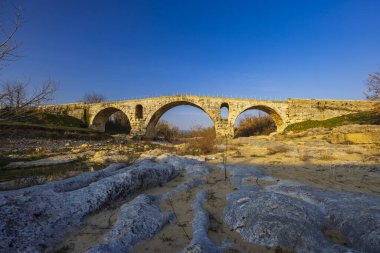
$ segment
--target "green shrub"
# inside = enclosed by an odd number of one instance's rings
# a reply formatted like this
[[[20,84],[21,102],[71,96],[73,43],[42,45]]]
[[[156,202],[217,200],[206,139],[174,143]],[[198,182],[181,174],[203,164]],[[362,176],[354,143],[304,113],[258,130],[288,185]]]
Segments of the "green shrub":
[[[292,124],[286,127],[285,131],[303,131],[312,128],[320,127],[329,128],[333,128],[339,126],[351,124],[361,124],[380,125],[380,112],[368,111],[370,112],[362,112],[344,115],[343,116],[335,117],[325,120],[317,121],[319,120],[309,120],[297,123]]]

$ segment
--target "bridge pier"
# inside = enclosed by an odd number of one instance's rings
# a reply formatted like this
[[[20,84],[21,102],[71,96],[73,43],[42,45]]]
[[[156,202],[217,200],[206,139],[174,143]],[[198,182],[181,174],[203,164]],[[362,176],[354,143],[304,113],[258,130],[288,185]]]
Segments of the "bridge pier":
[[[135,136],[144,136],[145,134],[145,130],[143,126],[143,122],[142,122],[139,120],[130,120],[130,126],[131,128],[130,135]]]
[[[227,120],[222,119],[215,123],[216,140],[217,139],[225,139],[225,138],[229,139],[233,139],[234,137],[234,126]]]

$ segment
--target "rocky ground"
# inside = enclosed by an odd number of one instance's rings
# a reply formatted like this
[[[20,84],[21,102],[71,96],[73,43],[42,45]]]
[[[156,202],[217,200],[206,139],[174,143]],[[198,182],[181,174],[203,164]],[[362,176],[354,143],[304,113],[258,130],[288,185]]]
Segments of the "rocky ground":
[[[373,143],[367,144],[361,143],[357,144],[353,143],[332,143],[331,131],[324,128],[316,128],[304,132],[296,133],[285,133],[271,136],[240,138],[232,141],[228,157],[228,161],[234,164],[252,164],[260,167],[264,169],[270,174],[279,178],[291,180],[321,188],[365,192],[375,194],[380,194],[380,144]]]
[[[375,143],[335,142],[330,130],[320,128],[298,133],[279,134],[270,136],[241,138],[219,144],[216,153],[198,156],[175,156],[175,152],[182,153],[182,145],[142,142],[136,142],[121,137],[112,141],[79,141],[42,143],[45,155],[26,161],[29,150],[11,150],[11,141],[1,149],[3,153],[19,158],[1,168],[4,189],[19,188],[0,192],[0,252],[380,252],[380,145]],[[22,184],[24,177],[9,180],[12,175],[27,170],[34,171],[33,177],[42,179]],[[41,174],[39,170],[46,167],[65,172],[53,177]],[[26,140],[25,149],[35,146],[35,140]],[[88,169],[74,170],[79,164]]]
[[[135,142],[128,137],[123,135],[116,136],[112,139],[103,140],[57,139],[54,140],[41,138],[8,138],[0,140],[2,144],[0,148],[0,190],[8,190],[21,188],[43,183],[54,180],[58,180],[77,175],[83,172],[89,172],[101,169],[114,162],[122,162],[128,164],[132,163],[143,153],[156,148],[158,145],[143,141],[139,142]]]

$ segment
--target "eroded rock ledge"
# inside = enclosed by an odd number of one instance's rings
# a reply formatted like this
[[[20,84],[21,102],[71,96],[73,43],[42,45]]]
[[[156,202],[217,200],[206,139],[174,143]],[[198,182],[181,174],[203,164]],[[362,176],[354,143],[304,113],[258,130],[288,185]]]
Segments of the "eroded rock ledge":
[[[144,159],[129,167],[125,168],[121,164],[112,165],[105,170],[91,173],[84,173],[78,176],[64,180],[14,191],[0,193],[0,225],[0,252],[44,252],[52,248],[63,240],[68,232],[79,226],[85,216],[99,209],[111,201],[132,193],[138,190],[163,184],[177,175],[175,168],[169,164],[155,162],[154,159]]]

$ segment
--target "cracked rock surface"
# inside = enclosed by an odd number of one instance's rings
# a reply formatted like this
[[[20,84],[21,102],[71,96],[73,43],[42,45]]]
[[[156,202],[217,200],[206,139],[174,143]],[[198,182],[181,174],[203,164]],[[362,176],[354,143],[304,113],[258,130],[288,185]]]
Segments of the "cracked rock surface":
[[[240,233],[244,240],[266,246],[286,248],[298,252],[379,252],[380,248],[380,197],[372,195],[348,192],[337,192],[318,189],[288,181],[284,181],[263,188],[258,186],[244,187],[241,179],[253,175],[259,177],[265,177],[266,175],[255,170],[240,172],[240,168],[232,166],[228,168],[231,172],[232,178],[239,190],[228,195],[224,216],[224,220],[231,228]],[[324,229],[331,227],[348,237],[350,248],[331,242],[324,233]]]
[[[142,194],[131,201],[121,206],[116,222],[111,230],[105,235],[105,243],[95,245],[92,249],[88,251],[89,253],[102,252],[128,252],[131,247],[137,243],[146,239],[152,236],[174,217],[172,212],[161,212],[158,203],[154,197]]]

